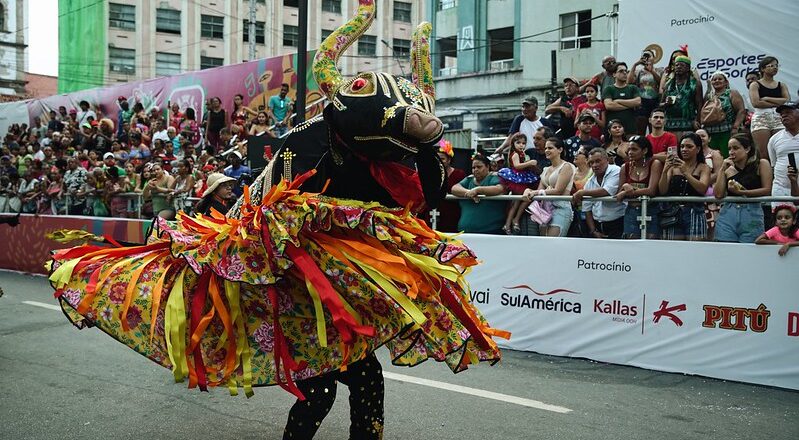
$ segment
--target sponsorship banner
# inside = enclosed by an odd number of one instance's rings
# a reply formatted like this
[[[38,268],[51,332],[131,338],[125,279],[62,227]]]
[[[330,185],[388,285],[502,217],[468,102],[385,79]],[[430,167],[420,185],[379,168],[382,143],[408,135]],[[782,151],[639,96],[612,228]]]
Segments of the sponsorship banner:
[[[233,96],[241,93],[245,105],[256,111],[266,110],[270,97],[279,93],[282,82],[290,85],[289,96],[293,102],[296,98],[297,75],[296,70],[296,53],[280,56],[142,81],[131,82],[109,87],[90,89],[34,100],[26,101],[30,120],[39,115],[45,121],[49,120],[48,112],[61,106],[78,109],[80,100],[86,100],[116,122],[119,109],[117,100],[119,96],[125,96],[131,107],[136,103],[141,103],[147,111],[156,106],[164,112],[170,103],[177,103],[182,111],[189,107],[195,110],[198,123],[202,118],[206,102],[215,96],[220,98],[229,118],[233,110]],[[307,89],[306,102],[310,103],[320,99],[322,95],[309,68],[306,79]],[[322,104],[308,111],[308,118],[315,116],[323,110]],[[311,66],[315,51],[306,54]]]
[[[746,94],[745,73],[757,69],[759,61],[766,55],[775,56],[779,59],[780,69],[776,79],[788,85],[791,96],[795,97],[799,86],[799,46],[793,43],[796,32],[796,18],[799,14],[799,3],[795,0],[775,0],[767,2],[730,2],[726,0],[676,0],[668,2],[667,8],[661,0],[621,0],[620,5],[618,59],[631,64],[640,57],[643,49],[651,46],[664,55],[655,66],[664,67],[668,64],[670,54],[682,45],[687,45],[693,68],[697,69],[706,89],[709,76],[720,69],[729,76],[731,87]]]
[[[64,229],[85,230],[95,235],[108,236],[118,241],[129,243],[144,243],[145,238],[151,224],[149,220],[71,216],[35,215],[21,214],[19,220],[19,225],[12,227],[8,225],[0,225],[0,268],[24,272],[46,274],[45,263],[49,258],[51,250],[68,248],[81,244],[77,242],[63,244],[46,238],[46,234],[55,230]],[[8,218],[12,214],[5,213],[1,217]]]
[[[795,389],[799,389],[799,296],[797,292],[797,267],[799,252],[791,250],[786,257],[778,257],[778,246],[667,241],[631,241],[495,236],[465,233],[462,237],[484,263],[468,274],[473,303],[485,314],[491,326],[512,332],[511,341],[497,340],[505,348],[562,356],[577,357],[668,372],[676,372]]]

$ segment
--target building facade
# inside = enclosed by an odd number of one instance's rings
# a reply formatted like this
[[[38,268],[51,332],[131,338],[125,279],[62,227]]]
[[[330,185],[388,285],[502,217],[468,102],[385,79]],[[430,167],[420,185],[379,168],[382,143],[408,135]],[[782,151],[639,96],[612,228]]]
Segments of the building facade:
[[[507,134],[512,118],[520,113],[522,98],[532,95],[540,99],[539,115],[542,116],[547,99],[555,98],[565,76],[587,79],[601,70],[601,58],[615,52],[614,41],[618,0],[427,0],[425,6],[433,24],[433,64],[437,96],[437,112],[449,130],[469,129],[481,136]]]
[[[23,0],[0,0],[0,95],[4,95],[10,98],[17,97],[25,97],[25,72],[27,68],[26,51],[27,46],[26,41],[28,22]]]
[[[237,63],[250,60],[250,37],[255,39],[255,59],[276,56],[296,52],[299,38],[298,0],[255,0],[255,36],[250,35],[250,0],[114,0],[100,4],[94,12],[90,3],[80,14],[69,14],[60,19],[73,33],[71,40],[62,33],[60,64],[68,71],[85,57],[86,48],[73,48],[76,36],[86,35],[86,28],[94,25],[86,19],[87,15],[96,14],[102,24],[96,32],[97,44],[106,53],[91,63],[96,68],[90,74],[70,73],[79,80],[89,78],[94,84],[75,84],[72,90],[138,80]],[[344,74],[376,69],[404,74],[409,72],[409,52],[413,26],[421,20],[425,12],[423,2],[414,0],[385,0],[378,2],[377,19],[370,30],[343,55],[340,66]],[[308,50],[314,50],[326,36],[352,16],[357,6],[357,0],[308,0]],[[83,22],[75,27],[75,21]]]

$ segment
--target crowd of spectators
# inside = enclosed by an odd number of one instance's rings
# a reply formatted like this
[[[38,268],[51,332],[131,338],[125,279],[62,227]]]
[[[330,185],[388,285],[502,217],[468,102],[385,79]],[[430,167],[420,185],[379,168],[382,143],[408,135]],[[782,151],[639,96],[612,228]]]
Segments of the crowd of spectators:
[[[245,163],[248,139],[253,136],[275,137],[285,133],[290,125],[293,104],[287,95],[288,85],[284,84],[279,95],[275,95],[266,111],[256,112],[243,105],[243,96],[232,96],[232,111],[228,117],[220,98],[214,97],[207,102],[202,120],[198,121],[195,109],[169,105],[163,110],[157,107],[147,109],[140,103],[131,103],[122,95],[117,100],[118,109],[105,113],[85,100],[76,108],[61,107],[34,119],[32,125],[12,124],[4,138],[0,153],[0,212],[13,213],[60,214],[121,217],[148,217],[156,215],[172,219],[178,210],[190,210],[197,200],[215,192],[216,202],[204,204],[219,209],[229,205],[242,192],[238,180],[252,173]],[[212,181],[210,194],[208,177],[219,173]],[[219,185],[232,191],[216,190]]]
[[[505,141],[490,155],[479,149],[472,159],[472,175],[451,183],[450,193],[460,198],[460,213],[449,208],[437,219],[443,231],[519,235],[539,235],[605,238],[641,238],[642,196],[716,197],[717,203],[689,202],[649,203],[646,214],[647,238],[752,243],[774,224],[776,211],[759,203],[724,203],[724,197],[799,196],[795,159],[799,154],[799,103],[791,100],[787,84],[778,81],[779,61],[773,56],[762,57],[758,70],[746,74],[746,98],[730,86],[729,78],[722,70],[711,74],[705,88],[692,64],[686,48],[674,51],[663,68],[655,67],[654,53],[646,50],[631,66],[610,56],[603,59],[601,72],[584,82],[570,76],[563,79],[563,93],[545,108],[543,117],[538,115],[538,100],[531,96],[522,101],[521,114],[515,118]],[[485,200],[482,196],[521,194],[521,200],[506,202]],[[570,200],[533,200],[542,195],[568,196]],[[451,159],[451,149],[442,149],[440,155],[447,164]]]

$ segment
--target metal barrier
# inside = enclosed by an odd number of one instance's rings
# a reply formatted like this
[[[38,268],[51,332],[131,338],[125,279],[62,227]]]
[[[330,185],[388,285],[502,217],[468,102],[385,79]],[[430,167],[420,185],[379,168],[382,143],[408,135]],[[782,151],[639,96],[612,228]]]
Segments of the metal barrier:
[[[711,203],[721,204],[726,203],[763,203],[780,202],[799,203],[799,197],[786,196],[748,197],[727,197],[720,199],[713,197],[664,196],[660,197],[653,197],[644,196],[634,199],[625,199],[625,201],[637,201],[641,203],[641,215],[636,218],[640,222],[641,240],[646,240],[647,230],[647,222],[652,220],[647,206],[651,203],[694,203],[698,204]],[[521,195],[506,195],[490,196],[478,195],[482,199],[515,201],[524,200]],[[532,200],[547,201],[572,201],[572,196],[544,196],[534,195]],[[583,200],[618,202],[614,197],[606,196],[604,197],[584,197]],[[437,226],[438,210],[431,210],[431,227],[435,230]],[[458,197],[450,194],[446,196],[446,200],[472,200],[464,197]]]

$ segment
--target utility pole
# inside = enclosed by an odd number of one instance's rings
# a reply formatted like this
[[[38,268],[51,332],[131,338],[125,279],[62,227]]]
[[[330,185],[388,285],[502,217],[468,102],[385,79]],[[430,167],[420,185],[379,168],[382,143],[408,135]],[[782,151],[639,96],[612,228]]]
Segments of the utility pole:
[[[297,87],[295,103],[296,120],[295,125],[305,121],[306,92],[307,64],[308,17],[308,0],[298,0],[299,11],[298,18],[298,32],[299,36],[297,56]]]
[[[405,75],[404,70],[402,63],[402,60],[397,54],[395,50],[385,39],[381,39],[381,41],[391,52],[393,57],[398,64],[401,72],[401,74],[404,78]]]
[[[256,47],[256,0],[249,0],[249,21],[248,25],[249,39],[249,61],[255,60],[257,56]]]

